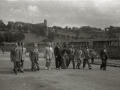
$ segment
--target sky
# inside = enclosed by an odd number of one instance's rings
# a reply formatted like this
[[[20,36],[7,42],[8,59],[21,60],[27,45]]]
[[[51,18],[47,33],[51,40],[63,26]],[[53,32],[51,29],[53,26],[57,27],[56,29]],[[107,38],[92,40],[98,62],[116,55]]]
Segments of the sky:
[[[111,26],[120,26],[120,0],[0,0],[0,20],[4,20],[3,21],[6,25],[8,21],[18,21],[30,23],[43,23],[45,18],[47,20],[47,24],[49,27],[54,26],[58,26],[63,27],[67,26],[70,27],[74,27],[89,26],[94,27],[103,28]]]

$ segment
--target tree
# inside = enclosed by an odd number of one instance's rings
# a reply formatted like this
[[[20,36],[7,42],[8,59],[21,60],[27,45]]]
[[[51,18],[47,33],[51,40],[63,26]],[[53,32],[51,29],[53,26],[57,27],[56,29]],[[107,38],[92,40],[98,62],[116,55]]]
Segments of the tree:
[[[72,40],[73,39],[76,37],[72,36]]]
[[[5,41],[5,39],[4,35],[0,33],[0,41],[1,43]]]
[[[74,39],[79,39],[78,35],[76,35]]]
[[[25,39],[25,35],[21,32],[18,32],[14,34],[15,40],[16,41],[18,42],[24,40]]]
[[[34,26],[35,34],[38,36],[46,36],[46,33],[47,27],[43,25],[38,25],[40,24]]]
[[[6,28],[6,25],[2,22],[4,21],[0,20],[0,28],[2,29]]]
[[[5,38],[5,41],[8,42],[14,42],[15,41],[15,37],[14,36],[11,32],[7,32],[3,34]]]
[[[10,21],[9,21],[7,25],[8,30],[10,30],[12,27],[12,25]]]
[[[54,40],[55,36],[53,32],[49,32],[48,37],[50,39]]]
[[[28,26],[26,24],[22,27],[24,31],[28,31]]]
[[[19,32],[20,31],[22,30],[22,26],[19,25],[18,28]]]
[[[68,40],[70,37],[70,35],[67,35]]]

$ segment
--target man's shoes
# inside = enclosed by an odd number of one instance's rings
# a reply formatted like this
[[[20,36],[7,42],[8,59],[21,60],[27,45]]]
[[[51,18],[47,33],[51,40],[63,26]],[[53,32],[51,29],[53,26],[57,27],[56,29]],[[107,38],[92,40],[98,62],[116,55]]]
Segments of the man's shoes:
[[[57,70],[59,69],[57,68],[56,68]]]
[[[51,70],[49,67],[48,70]]]
[[[61,66],[59,69],[61,70]]]
[[[80,69],[79,67],[78,69]]]
[[[90,66],[89,70],[92,69]]]
[[[24,71],[20,71],[23,73],[24,73]]]
[[[41,69],[38,68],[37,70],[39,71]]]
[[[107,69],[102,69],[105,70]]]
[[[48,69],[46,66],[46,71]]]

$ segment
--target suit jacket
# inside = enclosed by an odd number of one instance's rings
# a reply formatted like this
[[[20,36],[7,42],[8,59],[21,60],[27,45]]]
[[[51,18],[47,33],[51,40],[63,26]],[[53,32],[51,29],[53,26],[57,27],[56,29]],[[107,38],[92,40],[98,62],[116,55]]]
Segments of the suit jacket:
[[[54,55],[57,56],[61,56],[61,51],[60,47],[57,47],[57,45],[54,49]]]
[[[76,58],[81,60],[83,54],[82,50],[77,50],[76,54]]]
[[[15,48],[16,54],[16,61],[20,62],[22,59],[22,48],[21,47],[17,47]]]
[[[70,48],[68,52],[69,56],[69,58],[74,58],[75,52],[75,50],[71,48]]]
[[[103,60],[107,60],[108,58],[107,50],[105,49],[104,49],[100,51],[100,58]]]
[[[49,47],[46,47],[44,52],[44,56],[46,59],[50,59],[50,60],[54,58],[54,53],[53,48]]]
[[[84,50],[83,54],[83,58],[86,59],[90,59],[90,51],[91,50],[88,49]]]
[[[32,60],[38,60],[38,52],[39,52],[37,48],[35,49],[36,48],[32,48],[29,53],[29,58]]]
[[[16,62],[16,58],[17,54],[15,48],[12,48],[10,52],[10,60],[14,62],[15,60]]]
[[[26,48],[24,47],[22,47],[22,60],[25,60]]]

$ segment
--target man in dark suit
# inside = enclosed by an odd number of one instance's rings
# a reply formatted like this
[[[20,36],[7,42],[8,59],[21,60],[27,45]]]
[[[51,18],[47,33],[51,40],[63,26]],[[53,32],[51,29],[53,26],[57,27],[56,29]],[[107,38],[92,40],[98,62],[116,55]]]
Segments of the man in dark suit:
[[[106,65],[108,57],[106,46],[104,46],[104,49],[100,51],[100,57],[102,61],[102,63],[100,67],[101,71],[102,69],[105,70],[106,70]]]
[[[16,57],[17,55],[15,46],[14,48],[13,46],[10,52],[10,57],[11,63],[12,61],[14,66],[13,70],[16,75],[17,75],[18,70],[17,69],[17,64]],[[17,47],[17,44],[16,45]]]
[[[57,43],[55,49],[54,47],[54,52],[56,65],[56,69],[59,69],[57,68],[61,69],[61,51],[59,43]]]

